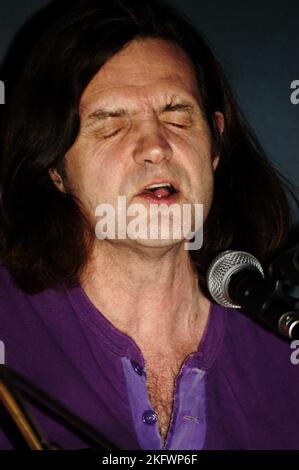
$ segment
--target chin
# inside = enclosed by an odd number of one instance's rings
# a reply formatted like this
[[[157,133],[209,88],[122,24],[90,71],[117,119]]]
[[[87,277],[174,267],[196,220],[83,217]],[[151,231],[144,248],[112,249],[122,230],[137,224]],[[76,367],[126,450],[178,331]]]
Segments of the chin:
[[[140,246],[151,248],[163,248],[168,247],[170,248],[183,242],[183,240],[163,239],[159,240],[143,239],[136,239],[131,242]]]

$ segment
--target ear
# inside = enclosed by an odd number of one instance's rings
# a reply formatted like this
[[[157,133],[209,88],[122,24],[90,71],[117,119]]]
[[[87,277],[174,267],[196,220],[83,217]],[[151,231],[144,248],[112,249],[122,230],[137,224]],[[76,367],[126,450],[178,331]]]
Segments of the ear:
[[[49,175],[55,185],[60,191],[65,193],[66,191],[62,178],[58,172],[57,169],[49,169]]]
[[[220,111],[216,111],[214,114],[215,121],[219,131],[221,135],[223,134],[225,125],[224,115]],[[212,162],[214,171],[215,171],[218,165],[220,159],[220,155],[215,155]]]

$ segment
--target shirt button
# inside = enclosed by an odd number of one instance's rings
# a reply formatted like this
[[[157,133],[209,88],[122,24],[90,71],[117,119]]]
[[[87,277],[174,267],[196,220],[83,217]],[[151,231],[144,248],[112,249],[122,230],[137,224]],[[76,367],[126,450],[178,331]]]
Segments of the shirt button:
[[[136,361],[132,360],[131,359],[131,363],[134,370],[138,375],[142,376],[144,373],[143,369]]]
[[[142,421],[146,424],[150,425],[154,425],[157,421],[157,417],[156,413],[152,410],[145,410],[142,416]]]

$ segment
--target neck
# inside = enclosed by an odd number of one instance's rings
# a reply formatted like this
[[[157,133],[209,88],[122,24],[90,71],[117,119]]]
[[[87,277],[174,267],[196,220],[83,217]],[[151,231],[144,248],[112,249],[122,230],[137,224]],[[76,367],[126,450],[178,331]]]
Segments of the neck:
[[[178,245],[163,250],[159,248],[147,250],[122,246],[107,241],[94,248],[87,267],[81,277],[81,284],[86,293],[94,304],[112,324],[135,339],[140,344],[146,343],[146,338],[155,338],[155,345],[158,349],[162,347],[172,351],[178,344],[182,345],[192,342],[197,346],[208,317],[210,303],[199,288],[196,272],[193,268],[188,252]]]

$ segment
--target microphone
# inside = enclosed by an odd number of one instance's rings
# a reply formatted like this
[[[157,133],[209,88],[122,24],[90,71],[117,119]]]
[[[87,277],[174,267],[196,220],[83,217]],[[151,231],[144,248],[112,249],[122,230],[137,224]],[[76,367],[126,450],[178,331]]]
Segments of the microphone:
[[[299,339],[299,313],[293,309],[293,302],[285,296],[282,286],[281,281],[272,279],[265,279],[262,267],[258,260],[252,255],[246,252],[229,250],[220,254],[214,259],[209,268],[207,274],[207,283],[209,291],[213,299],[219,304],[226,307],[235,308],[240,308],[257,322],[261,324],[271,331],[292,340]]]

